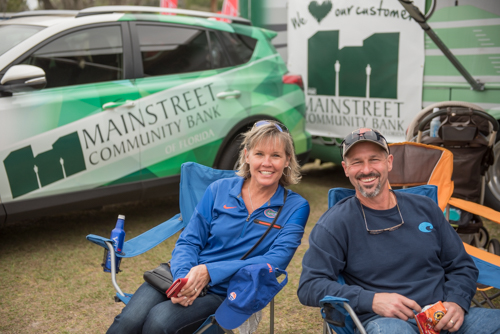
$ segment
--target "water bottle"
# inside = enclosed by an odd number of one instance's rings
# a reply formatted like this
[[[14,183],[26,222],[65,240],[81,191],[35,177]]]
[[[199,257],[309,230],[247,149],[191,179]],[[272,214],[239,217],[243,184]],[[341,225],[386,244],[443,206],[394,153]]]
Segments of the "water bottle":
[[[123,247],[125,236],[124,225],[125,215],[119,215],[115,228],[111,232],[110,238],[116,243],[114,248],[116,253],[121,253]],[[105,265],[103,265],[104,272],[111,272],[111,255],[109,251],[105,248]],[[121,258],[115,256],[116,271],[118,274]]]
[[[430,137],[438,137],[438,130],[440,126],[440,117],[435,117],[431,120],[430,125]],[[439,108],[434,108],[433,111],[433,113],[439,111]]]

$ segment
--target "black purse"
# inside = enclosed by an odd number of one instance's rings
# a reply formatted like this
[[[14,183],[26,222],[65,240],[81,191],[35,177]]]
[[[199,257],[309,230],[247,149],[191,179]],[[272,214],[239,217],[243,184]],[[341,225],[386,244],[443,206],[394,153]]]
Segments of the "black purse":
[[[143,276],[144,280],[159,292],[164,293],[169,289],[173,282],[173,276],[171,272],[170,261],[166,263],[162,263],[157,267],[151,270],[144,272]],[[284,202],[283,206],[281,206],[272,222],[263,235],[259,239],[253,247],[242,256],[241,260],[246,259],[251,252],[258,246],[271,230],[275,224],[280,214],[285,203],[287,196],[287,192],[285,188],[284,195]],[[205,296],[208,290],[208,285],[203,288],[204,289],[200,292],[199,297]]]
[[[143,276],[144,280],[154,288],[160,292],[165,293],[169,289],[173,282],[173,277],[171,272],[170,263],[162,263],[157,267],[151,270],[144,272]]]
[[[164,293],[169,289],[173,282],[173,276],[171,272],[170,261],[169,262],[160,264],[159,266],[151,270],[144,272],[143,276],[144,280],[159,292]],[[204,289],[200,292],[199,297],[203,297],[207,292],[208,288],[204,286]]]

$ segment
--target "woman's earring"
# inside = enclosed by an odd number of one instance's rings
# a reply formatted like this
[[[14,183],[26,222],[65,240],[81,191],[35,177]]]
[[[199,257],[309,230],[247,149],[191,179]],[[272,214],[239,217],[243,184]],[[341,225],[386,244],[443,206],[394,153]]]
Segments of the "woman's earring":
[[[286,166],[282,173],[284,175],[282,176],[287,176],[284,172],[285,169],[288,168],[289,168],[291,172],[291,167],[290,166]]]

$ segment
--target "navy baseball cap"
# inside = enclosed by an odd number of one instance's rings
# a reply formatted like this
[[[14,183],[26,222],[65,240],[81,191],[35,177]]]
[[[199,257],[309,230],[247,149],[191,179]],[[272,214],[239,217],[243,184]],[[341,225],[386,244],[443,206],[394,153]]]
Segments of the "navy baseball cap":
[[[263,309],[287,283],[287,272],[274,267],[267,263],[260,263],[262,264],[249,265],[242,268],[231,278],[227,292],[227,297],[215,312],[215,317],[220,326],[226,329],[234,329],[240,326],[253,314]],[[280,284],[276,278],[281,274],[286,274],[285,278]]]

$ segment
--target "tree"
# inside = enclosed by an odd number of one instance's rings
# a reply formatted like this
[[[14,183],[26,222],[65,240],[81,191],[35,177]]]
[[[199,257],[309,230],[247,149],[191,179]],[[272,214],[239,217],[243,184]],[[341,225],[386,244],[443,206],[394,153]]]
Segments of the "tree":
[[[114,5],[130,5],[153,6],[159,6],[160,0],[39,0],[40,5],[40,9],[62,9],[77,10],[93,6]],[[222,5],[223,0],[179,0],[178,5],[181,8],[217,12]],[[7,0],[10,1],[21,1],[25,2],[27,0]],[[1,1],[7,1],[5,0],[0,0]]]
[[[27,0],[0,0],[0,11],[3,12],[10,12],[10,13],[22,11],[27,10],[28,8],[26,1]]]

